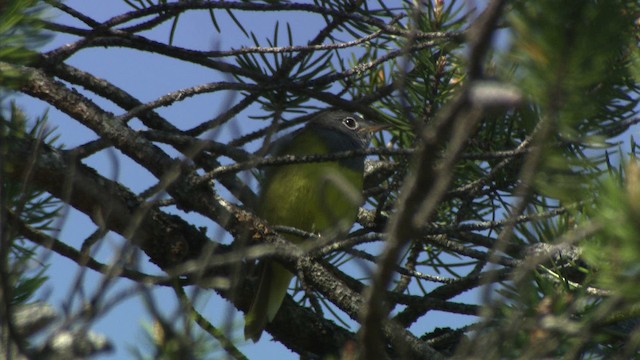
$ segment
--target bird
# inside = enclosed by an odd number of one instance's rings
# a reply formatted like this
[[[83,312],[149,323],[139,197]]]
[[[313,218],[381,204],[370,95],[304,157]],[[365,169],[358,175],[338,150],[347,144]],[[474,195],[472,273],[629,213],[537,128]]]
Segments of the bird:
[[[356,220],[358,209],[363,201],[362,196],[365,156],[360,154],[331,161],[289,164],[268,167],[261,185],[255,210],[257,215],[273,226],[277,225],[291,227],[312,233],[337,235],[348,230]],[[340,110],[319,112],[302,128],[271,143],[269,154],[276,157],[287,155],[299,156],[337,153],[365,149],[369,146],[372,132],[381,130],[387,126],[371,122],[356,114]],[[245,317],[244,335],[246,340],[258,341],[266,325],[274,319],[282,303],[293,275],[283,266],[274,260],[264,259],[259,267],[260,277],[257,292]],[[295,244],[302,244],[305,238],[291,234],[282,234],[283,238]]]

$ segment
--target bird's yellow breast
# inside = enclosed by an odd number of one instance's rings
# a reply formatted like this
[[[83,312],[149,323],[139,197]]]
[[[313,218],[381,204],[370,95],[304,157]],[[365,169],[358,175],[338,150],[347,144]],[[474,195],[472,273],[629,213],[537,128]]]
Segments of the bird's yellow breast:
[[[262,186],[257,210],[258,214],[272,225],[280,225],[293,227],[310,232],[322,233],[331,230],[340,231],[347,230],[355,220],[361,201],[361,194],[363,175],[361,170],[352,168],[337,161],[284,165],[275,167],[269,170]],[[324,154],[328,153],[325,143],[310,133],[302,133],[297,136],[275,156],[284,154],[299,155]],[[288,235],[289,240],[297,242],[301,239]]]

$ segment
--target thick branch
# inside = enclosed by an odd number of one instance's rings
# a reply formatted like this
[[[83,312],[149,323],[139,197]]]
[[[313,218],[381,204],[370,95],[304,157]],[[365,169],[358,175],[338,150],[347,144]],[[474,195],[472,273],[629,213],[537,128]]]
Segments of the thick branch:
[[[41,190],[46,191],[59,198],[91,218],[94,222],[126,237],[142,248],[159,267],[165,268],[182,262],[189,258],[197,257],[207,240],[201,232],[176,216],[166,214],[149,205],[144,209],[143,202],[130,191],[118,183],[102,177],[92,169],[73,159],[69,154],[54,149],[44,144],[25,138],[21,139],[12,137],[7,139],[11,149],[12,158],[7,160],[11,165],[12,172],[9,174],[14,181],[20,181]]]
[[[143,204],[133,193],[119,184],[101,176],[92,169],[74,160],[72,156],[31,139],[10,137],[5,139],[11,147],[9,151],[13,156],[5,161],[11,171],[7,174],[12,181],[22,182],[41,190],[49,192],[90,217],[97,223],[109,230],[125,235],[130,234],[129,239],[140,246],[155,264],[166,270],[189,259],[198,259],[205,244],[210,243],[204,234],[177,216],[169,215],[152,206],[142,210]],[[284,304],[282,313],[287,317],[278,318],[268,328],[276,339],[295,351],[329,352],[338,353],[346,341],[353,338],[353,334],[288,299]],[[217,291],[225,298],[234,302],[239,309],[246,310],[255,287],[245,281],[235,292]],[[228,276],[234,268],[231,263],[215,268],[215,275]],[[216,248],[221,252],[231,250],[223,244]],[[316,275],[310,273],[309,280],[315,282]],[[320,339],[317,334],[332,334]],[[137,223],[133,232],[131,226]],[[249,224],[247,219],[244,226]]]

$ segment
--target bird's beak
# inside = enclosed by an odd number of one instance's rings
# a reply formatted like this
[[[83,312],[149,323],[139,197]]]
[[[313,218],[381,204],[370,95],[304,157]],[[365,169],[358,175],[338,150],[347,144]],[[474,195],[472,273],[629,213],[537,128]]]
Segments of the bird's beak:
[[[371,133],[380,131],[388,128],[391,126],[388,124],[384,124],[367,122],[364,126],[361,126],[360,131],[366,133]]]

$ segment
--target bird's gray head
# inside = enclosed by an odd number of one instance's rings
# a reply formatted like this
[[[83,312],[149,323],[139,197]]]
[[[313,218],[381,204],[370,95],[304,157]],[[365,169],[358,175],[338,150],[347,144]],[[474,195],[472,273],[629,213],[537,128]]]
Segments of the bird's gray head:
[[[317,134],[321,137],[332,153],[366,149],[369,145],[371,138],[371,133],[385,128],[386,126],[374,123],[366,120],[361,116],[353,113],[342,111],[328,111],[317,114],[307,125],[305,129],[310,130]],[[339,160],[340,163],[356,170],[363,171],[365,155],[356,156]]]
[[[371,132],[380,130],[381,126],[366,120],[360,115],[344,111],[329,111],[319,113],[306,125],[311,129],[330,139],[331,147],[334,151],[344,151],[362,149],[367,148],[371,138]]]

